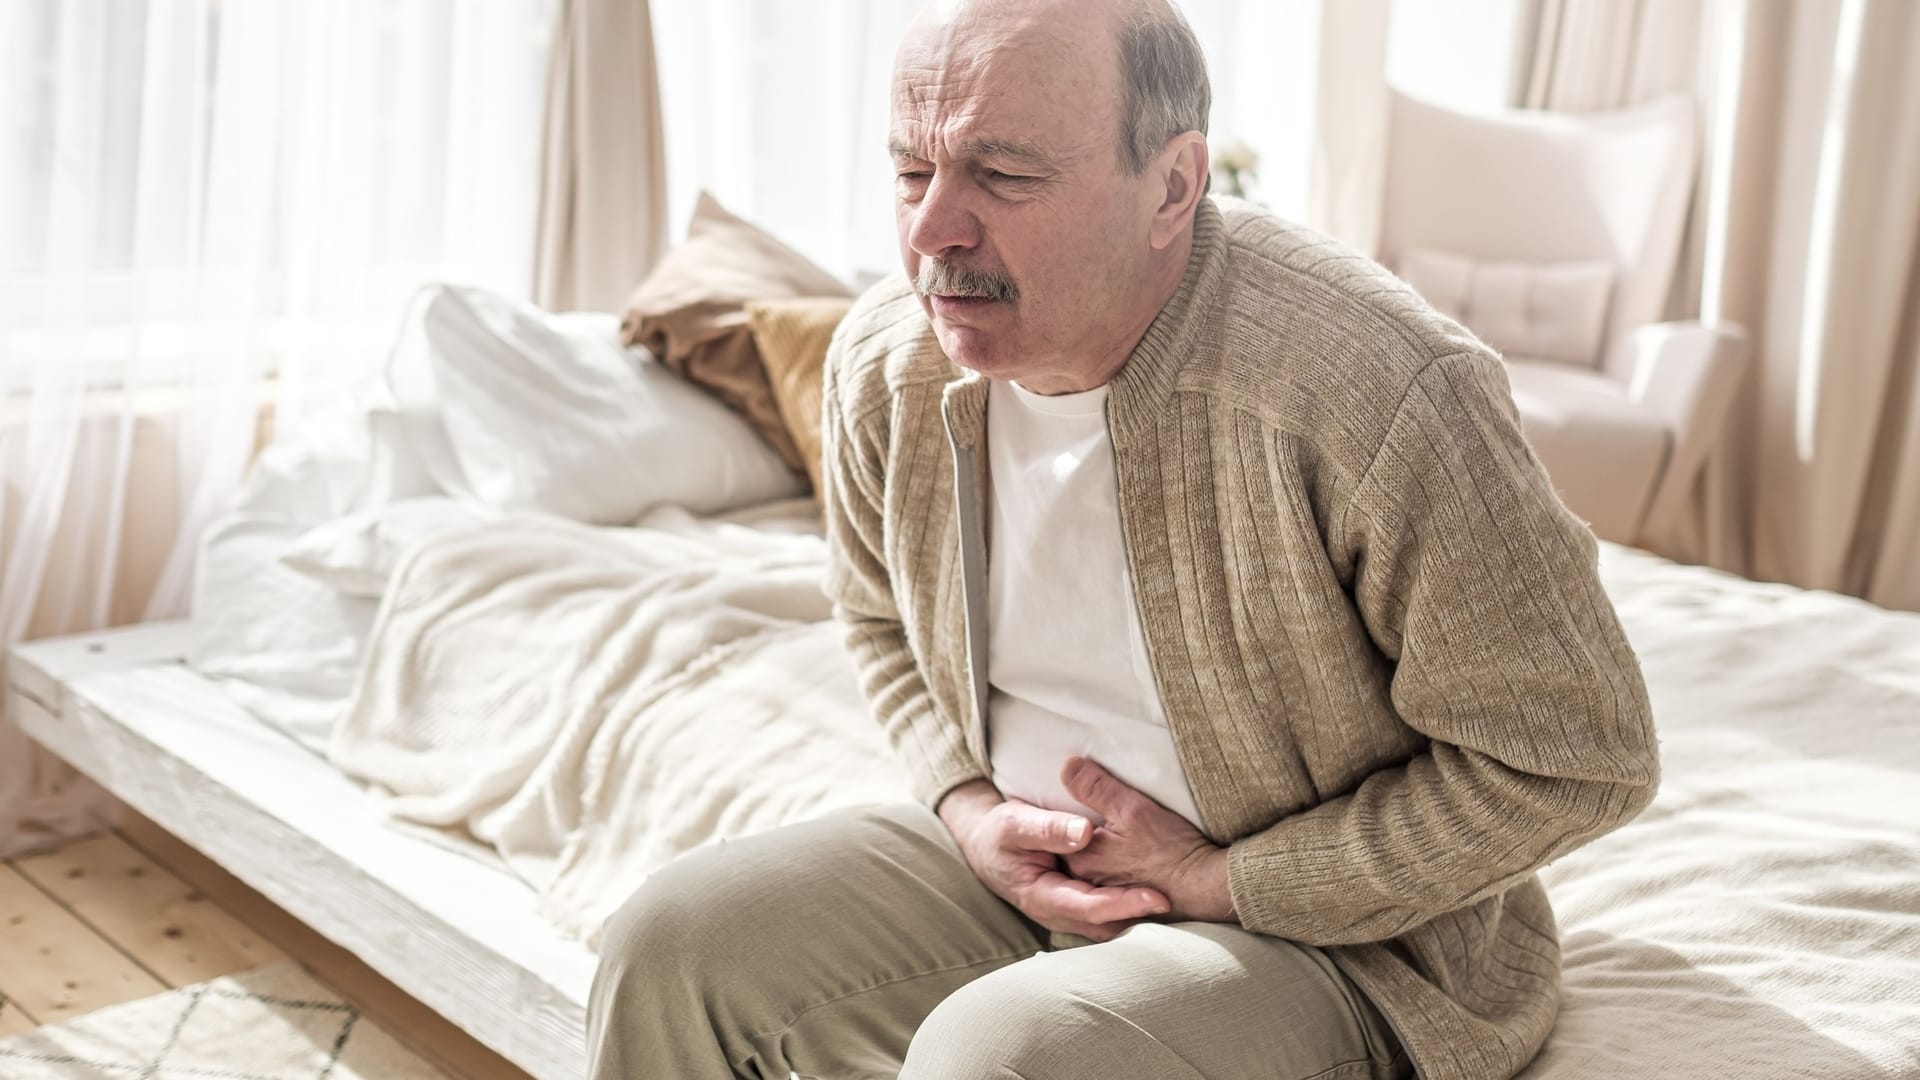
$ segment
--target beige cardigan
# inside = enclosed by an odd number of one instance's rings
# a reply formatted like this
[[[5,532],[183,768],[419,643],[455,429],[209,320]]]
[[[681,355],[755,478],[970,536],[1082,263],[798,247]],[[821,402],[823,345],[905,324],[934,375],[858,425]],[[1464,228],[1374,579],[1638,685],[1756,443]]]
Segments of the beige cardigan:
[[[1123,533],[1146,643],[1175,744],[1210,839],[1229,846],[1229,887],[1246,928],[1322,947],[1389,1017],[1425,1078],[1510,1077],[1538,1052],[1558,1010],[1559,943],[1537,868],[1631,818],[1653,797],[1659,769],[1648,700],[1636,660],[1597,577],[1595,538],[1560,502],[1522,436],[1499,357],[1379,266],[1319,234],[1236,202],[1203,200],[1195,217],[1193,251],[1182,283],[1111,385],[1108,418],[1116,457]],[[983,456],[987,383],[947,361],[903,278],[869,290],[841,326],[829,354],[823,421],[824,500],[833,555],[828,583],[866,693],[920,799],[932,806],[951,787],[985,775]]]

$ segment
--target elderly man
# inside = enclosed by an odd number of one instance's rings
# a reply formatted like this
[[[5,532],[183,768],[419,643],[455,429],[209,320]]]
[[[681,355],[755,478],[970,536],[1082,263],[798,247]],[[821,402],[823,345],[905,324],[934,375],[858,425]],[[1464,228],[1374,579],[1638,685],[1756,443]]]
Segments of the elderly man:
[[[1560,503],[1520,433],[1499,357],[1376,265],[1320,235],[1249,207],[1206,198],[1208,87],[1195,38],[1163,2],[982,0],[938,5],[900,47],[891,134],[904,277],[874,287],[845,320],[831,349],[823,423],[832,594],[867,696],[912,780],[917,803],[857,810],[691,854],[652,878],[611,924],[592,1008],[597,1077],[830,1077],[1254,1080],[1423,1075],[1433,1080],[1510,1077],[1541,1047],[1556,1014],[1560,947],[1537,867],[1634,816],[1655,791],[1658,764],[1644,684],[1597,576],[1594,538]]]

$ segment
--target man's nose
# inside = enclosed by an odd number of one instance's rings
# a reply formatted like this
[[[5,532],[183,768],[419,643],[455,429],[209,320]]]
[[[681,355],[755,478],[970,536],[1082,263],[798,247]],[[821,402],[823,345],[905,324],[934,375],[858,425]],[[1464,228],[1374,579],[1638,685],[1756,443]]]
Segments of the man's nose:
[[[936,173],[917,204],[911,210],[908,243],[916,253],[924,257],[944,256],[956,251],[971,249],[980,243],[981,222],[969,207],[965,183],[946,174]]]

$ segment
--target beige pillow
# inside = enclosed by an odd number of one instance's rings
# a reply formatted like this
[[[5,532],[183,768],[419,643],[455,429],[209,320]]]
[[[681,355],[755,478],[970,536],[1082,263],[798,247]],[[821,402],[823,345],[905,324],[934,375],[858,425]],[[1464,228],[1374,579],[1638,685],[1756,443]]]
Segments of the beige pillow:
[[[833,332],[852,305],[853,300],[839,296],[752,302],[746,306],[749,323],[776,402],[792,442],[796,445],[817,493],[821,485],[821,430],[822,384],[824,361]]]
[[[805,469],[805,461],[784,422],[756,348],[745,308],[748,302],[799,297],[851,297],[851,291],[837,279],[762,230],[729,213],[704,191],[699,198],[685,243],[672,250],[631,295],[622,316],[621,335],[624,344],[644,346],[671,369],[708,390],[744,416],[797,472]]]

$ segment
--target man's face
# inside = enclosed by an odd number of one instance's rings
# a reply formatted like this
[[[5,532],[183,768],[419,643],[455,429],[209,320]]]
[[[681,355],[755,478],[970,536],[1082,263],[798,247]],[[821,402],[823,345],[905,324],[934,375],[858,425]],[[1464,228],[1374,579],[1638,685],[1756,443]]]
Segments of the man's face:
[[[1152,206],[1142,179],[1127,174],[1119,162],[1120,73],[1109,27],[1019,25],[1017,19],[976,17],[918,30],[902,47],[894,81],[891,141],[896,174],[896,215],[903,261],[948,357],[991,378],[1017,378],[1073,371],[1138,331],[1129,308],[1146,263]]]

